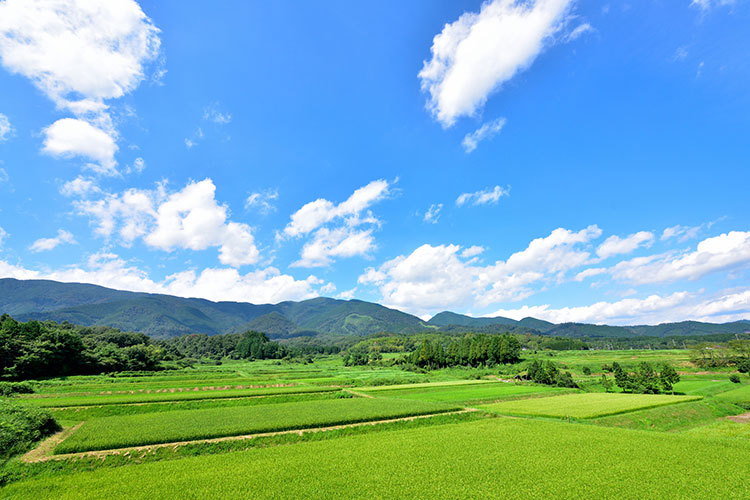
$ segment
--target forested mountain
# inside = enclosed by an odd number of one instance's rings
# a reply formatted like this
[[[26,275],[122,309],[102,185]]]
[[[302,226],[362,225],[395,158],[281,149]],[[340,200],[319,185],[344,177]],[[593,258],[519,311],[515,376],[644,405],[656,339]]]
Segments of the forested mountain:
[[[704,335],[722,333],[741,333],[750,331],[750,321],[717,324],[689,321],[656,325],[616,326],[570,323],[556,324],[534,318],[525,318],[519,321],[504,317],[477,318],[445,311],[424,322],[415,316],[374,303],[355,300],[348,301],[321,297],[298,302],[288,301],[277,304],[256,304],[241,302],[213,302],[205,299],[185,298],[166,295],[120,291],[94,285],[38,280],[20,280],[0,278],[0,314],[7,313],[22,321],[33,319],[41,320],[66,321],[84,326],[103,325],[163,338],[189,333],[204,333],[210,335],[255,330],[265,332],[272,338],[284,338],[321,335],[366,335],[384,331],[392,333],[444,332],[453,334],[472,331],[490,333],[531,333],[574,338],[602,338],[647,336]]]

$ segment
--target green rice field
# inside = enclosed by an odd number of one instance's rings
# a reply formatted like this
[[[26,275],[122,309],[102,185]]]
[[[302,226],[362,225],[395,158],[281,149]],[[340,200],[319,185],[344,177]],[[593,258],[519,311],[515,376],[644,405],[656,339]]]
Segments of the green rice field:
[[[521,499],[536,498],[661,499],[666,498],[713,499],[746,499],[750,493],[747,475],[740,473],[750,451],[747,443],[721,437],[719,446],[698,437],[653,433],[551,422],[499,418],[451,425],[441,425],[380,434],[371,434],[230,453],[39,478],[12,484],[2,490],[5,499],[89,499],[112,498],[159,500],[174,498],[177,491],[181,498],[335,499],[354,498],[411,499],[416,498]]]
[[[163,413],[153,413],[99,418],[87,422],[69,438],[55,448],[55,453],[67,453],[117,448],[182,441],[326,426],[443,412],[458,409],[454,406],[425,402],[382,399],[357,398],[274,404],[258,406],[181,410]]]
[[[556,417],[591,418],[617,414],[635,410],[673,404],[700,399],[696,396],[683,396],[661,395],[599,393],[588,393],[586,394],[570,394],[545,398],[506,401],[482,406],[484,410],[511,415],[528,415],[544,417]]]
[[[389,390],[384,389],[367,393],[381,397],[428,401],[453,402],[467,402],[501,399],[518,396],[549,394],[554,394],[560,392],[569,392],[570,390],[548,386],[532,385],[518,385],[499,382],[494,383],[474,384],[419,386],[413,388],[405,387]]]

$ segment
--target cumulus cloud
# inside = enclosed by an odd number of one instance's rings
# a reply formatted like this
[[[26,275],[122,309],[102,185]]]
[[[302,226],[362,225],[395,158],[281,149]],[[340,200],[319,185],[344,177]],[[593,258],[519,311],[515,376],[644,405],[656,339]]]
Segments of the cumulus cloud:
[[[60,108],[70,110],[77,118],[60,120],[46,129],[44,152],[62,156],[82,156],[101,163],[96,172],[109,174],[114,170],[117,134],[108,112],[108,100],[119,98],[135,89],[144,78],[144,67],[158,55],[160,43],[158,31],[134,0],[109,0],[105,2],[94,2],[83,0],[6,0],[0,4],[0,60],[9,71],[25,76]]]
[[[254,192],[250,194],[246,200],[245,205],[245,209],[256,208],[263,214],[268,214],[276,211],[276,207],[273,203],[278,199],[278,191],[275,189],[271,189],[261,192]]]
[[[102,191],[100,189],[92,179],[79,176],[74,179],[63,184],[60,189],[60,193],[68,197],[77,196],[84,197],[92,193],[98,193]]]
[[[7,140],[13,132],[13,128],[7,116],[1,113],[0,114],[0,142]]]
[[[291,216],[291,220],[284,229],[284,236],[289,237],[300,237],[313,233],[311,239],[303,247],[301,257],[293,266],[312,267],[325,266],[333,262],[333,257],[351,257],[357,255],[366,255],[375,248],[374,239],[372,235],[373,227],[379,225],[380,221],[368,210],[370,206],[386,198],[390,193],[390,182],[383,180],[376,180],[354,191],[348,199],[338,204],[322,198],[307,203]],[[368,229],[357,229],[361,226],[368,226]]]
[[[79,156],[93,161],[87,165],[90,169],[100,174],[113,175],[117,173],[116,168],[115,154],[118,148],[113,137],[109,134],[84,120],[68,118],[64,118],[57,121],[44,130],[45,137],[43,151],[52,156],[69,158]]]
[[[373,285],[379,289],[385,304],[419,314],[447,308],[474,307],[485,307],[491,304],[522,299],[532,294],[531,284],[552,279],[559,279],[570,270],[581,266],[589,260],[590,254],[581,247],[601,235],[601,229],[593,225],[576,232],[561,228],[554,230],[548,236],[532,240],[526,249],[510,255],[507,260],[484,266],[478,264],[475,257],[484,249],[475,246],[464,249],[457,245],[422,245],[409,255],[402,255],[386,262],[377,268],[368,268],[359,278],[359,283]]]
[[[66,267],[61,269],[42,271],[30,269],[0,260],[0,277],[22,279],[47,279],[65,282],[89,283],[129,291],[170,294],[185,297],[195,297],[218,301],[237,301],[257,303],[276,303],[287,300],[302,300],[318,296],[317,287],[326,287],[324,281],[312,275],[302,280],[298,280],[291,276],[280,272],[277,268],[269,267],[242,274],[235,268],[206,268],[200,271],[188,270],[169,275],[164,280],[155,280],[145,271],[131,264],[113,253],[99,252],[88,257],[84,264]]]
[[[457,206],[461,206],[467,203],[474,205],[496,204],[502,196],[509,196],[511,187],[505,188],[498,186],[493,187],[495,188],[482,190],[471,193],[463,193],[459,195],[455,202]]]
[[[423,217],[423,221],[428,223],[435,224],[438,222],[443,205],[441,202],[437,204],[432,204],[429,208],[425,213]]]
[[[500,309],[486,315],[489,317],[502,316],[519,320],[529,316],[557,323],[572,322],[603,323],[620,325],[651,324],[688,320],[715,322],[724,322],[745,319],[750,315],[750,290],[724,292],[712,297],[703,297],[701,293],[679,292],[664,296],[654,294],[643,299],[629,298],[614,302],[598,302],[587,306],[554,308],[547,304],[538,306],[525,306],[514,309]]]
[[[140,237],[150,247],[168,251],[178,249],[204,250],[210,247],[219,247],[220,263],[236,267],[256,263],[259,259],[259,252],[255,244],[251,228],[246,224],[228,221],[228,207],[215,200],[215,186],[210,178],[199,182],[190,182],[182,190],[168,194],[163,183],[153,190],[130,189],[120,194],[110,194],[100,199],[77,201],[75,205],[79,212],[92,217],[96,224],[96,233],[107,238],[117,234],[123,244],[128,245]]]
[[[72,233],[63,229],[58,229],[57,236],[50,238],[42,238],[35,241],[29,248],[31,251],[36,253],[51,250],[62,244],[75,244],[76,242]]]
[[[451,126],[459,116],[471,116],[483,106],[490,94],[518,73],[530,66],[538,55],[548,46],[554,42],[555,35],[563,28],[572,0],[537,0],[529,2],[517,0],[491,0],[483,3],[479,13],[469,12],[463,14],[454,22],[445,26],[441,33],[435,36],[431,49],[432,59],[424,62],[424,66],[419,75],[422,90],[429,94],[427,106],[437,120],[445,127]]]
[[[294,267],[319,267],[326,266],[332,263],[334,257],[352,257],[358,255],[366,255],[375,248],[375,244],[371,229],[359,230],[348,227],[342,227],[330,229],[324,227],[315,232],[313,238],[304,244],[300,259],[291,264]]]
[[[477,148],[479,143],[494,136],[500,132],[506,122],[506,118],[498,118],[498,119],[485,123],[479,128],[473,132],[466,135],[462,141],[462,145],[466,153],[471,153]]]
[[[625,254],[632,252],[642,245],[649,246],[654,240],[654,236],[651,232],[641,231],[622,238],[615,235],[609,237],[598,247],[596,252],[600,259],[606,259],[614,255]]]
[[[709,274],[724,270],[745,267],[750,263],[750,232],[734,231],[705,239],[698,244],[696,250],[677,253],[669,253],[635,258],[620,262],[611,269],[611,273],[616,279],[636,284],[662,283],[680,280],[695,280]]]

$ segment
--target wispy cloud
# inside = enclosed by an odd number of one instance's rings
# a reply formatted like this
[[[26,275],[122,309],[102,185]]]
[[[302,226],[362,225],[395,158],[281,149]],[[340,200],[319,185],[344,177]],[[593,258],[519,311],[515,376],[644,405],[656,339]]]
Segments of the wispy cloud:
[[[495,188],[482,190],[471,193],[463,193],[459,195],[455,202],[458,207],[468,203],[472,205],[477,205],[494,204],[498,203],[499,199],[504,196],[509,196],[511,187],[503,188],[498,185],[494,187]]]
[[[466,135],[462,141],[462,145],[466,153],[470,153],[473,152],[481,141],[491,138],[500,132],[506,122],[506,118],[499,118],[492,121],[484,123],[482,126],[473,132]]]

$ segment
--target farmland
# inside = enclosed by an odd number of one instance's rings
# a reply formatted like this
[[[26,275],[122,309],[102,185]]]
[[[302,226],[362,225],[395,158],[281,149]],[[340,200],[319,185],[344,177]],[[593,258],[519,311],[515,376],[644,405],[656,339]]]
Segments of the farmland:
[[[619,360],[631,368],[644,359],[686,363],[683,351],[622,351],[589,353],[565,352],[537,353],[537,360],[553,359],[572,370],[580,389],[556,387],[511,379],[500,368],[449,368],[411,372],[387,366],[345,367],[338,356],[318,356],[312,364],[283,363],[276,361],[233,361],[159,373],[67,377],[35,382],[35,393],[15,396],[17,402],[47,410],[64,430],[25,455],[13,457],[0,469],[1,495],[5,498],[173,498],[175,491],[189,492],[185,498],[418,498],[496,498],[499,490],[505,498],[747,498],[750,488],[736,468],[750,458],[749,424],[725,419],[746,412],[750,403],[748,378],[733,384],[722,371],[707,373],[685,365],[674,395],[607,392],[599,385],[601,370],[583,376],[582,368]],[[617,478],[639,476],[637,484]]]
[[[616,414],[625,412],[701,399],[696,396],[682,396],[660,395],[596,393],[598,394],[574,394],[535,399],[529,399],[501,402],[481,407],[486,410],[509,415],[527,415],[545,417],[559,417],[590,418]]]

